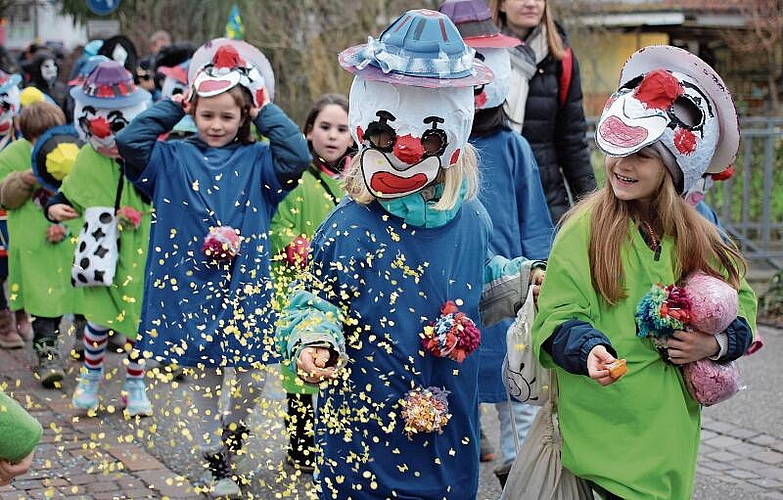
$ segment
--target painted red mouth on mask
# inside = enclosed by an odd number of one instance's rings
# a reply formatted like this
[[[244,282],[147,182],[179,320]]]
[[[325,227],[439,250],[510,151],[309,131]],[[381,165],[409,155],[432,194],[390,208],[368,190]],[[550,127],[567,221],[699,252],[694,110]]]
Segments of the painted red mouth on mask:
[[[648,137],[648,131],[643,127],[631,127],[615,116],[609,116],[601,125],[599,132],[604,141],[615,146],[622,147],[628,147],[635,146],[642,143]]]
[[[427,181],[427,176],[422,173],[418,173],[410,177],[400,177],[388,172],[379,172],[374,174],[371,179],[371,187],[373,193],[381,193],[385,195],[416,191],[426,185]]]
[[[4,123],[0,123],[0,134],[3,134],[9,130],[11,125],[11,122],[2,122]]]

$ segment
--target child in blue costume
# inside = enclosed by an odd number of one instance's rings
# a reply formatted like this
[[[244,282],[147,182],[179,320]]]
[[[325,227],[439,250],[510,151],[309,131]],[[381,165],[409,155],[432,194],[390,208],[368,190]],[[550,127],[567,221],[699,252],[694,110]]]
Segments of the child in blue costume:
[[[622,67],[619,89],[609,98],[596,128],[596,144],[606,155],[606,186],[576,206],[567,216],[553,244],[533,330],[533,349],[544,366],[554,369],[559,389],[558,412],[563,466],[590,482],[602,498],[645,499],[655,498],[688,499],[692,496],[700,433],[701,408],[685,386],[679,366],[708,357],[721,364],[741,357],[751,343],[756,322],[756,296],[744,277],[746,263],[734,244],[724,240],[716,227],[682,198],[703,176],[724,171],[735,160],[740,138],[736,111],[730,94],[718,73],[693,54],[672,46],[652,46],[636,51]],[[637,335],[635,317],[640,302],[653,285],[679,283],[697,270],[725,280],[739,292],[739,313],[726,330],[714,336],[695,329],[676,330],[663,347]],[[608,436],[630,450],[644,450],[643,454],[612,453],[595,444]],[[627,360],[627,373],[613,375],[607,366],[618,358]],[[504,495],[517,499],[513,468]]]
[[[272,327],[276,317],[270,303],[273,291],[270,279],[269,223],[279,203],[294,186],[311,159],[304,136],[282,110],[271,102],[274,78],[267,60],[257,49],[241,41],[209,41],[193,55],[190,97],[177,101],[164,99],[139,116],[120,133],[117,140],[121,155],[127,160],[127,177],[153,200],[156,210],[150,238],[139,349],[159,360],[183,366],[195,379],[192,393],[194,413],[188,415],[213,479],[209,493],[215,497],[234,497],[242,493],[232,472],[231,455],[239,451],[247,428],[249,415],[259,401],[265,378],[264,365],[277,362]],[[158,137],[172,129],[188,112],[194,117],[198,134],[183,141],[157,141]],[[226,367],[236,367],[236,383],[224,414],[218,411],[219,396]],[[250,132],[251,123],[270,141],[256,142]]]
[[[314,160],[297,187],[281,202],[272,222],[271,242],[274,256],[273,268],[277,292],[284,298],[289,285],[299,271],[306,266],[306,259],[309,242],[319,225],[331,212],[343,197],[342,176],[354,146],[348,125],[348,99],[340,94],[325,94],[315,101],[302,127]],[[316,387],[306,385],[289,370],[282,370],[282,383],[287,399],[287,423],[289,435],[288,462],[303,471],[313,472],[314,441],[312,432],[313,422],[313,395],[318,392]]]
[[[479,165],[468,141],[473,114],[473,86],[491,81],[491,70],[473,58],[473,50],[464,44],[452,22],[442,14],[427,10],[414,10],[403,14],[378,38],[340,53],[340,64],[355,75],[349,98],[351,131],[360,149],[345,175],[347,196],[322,224],[311,242],[312,259],[307,275],[299,282],[282,314],[277,333],[281,350],[304,382],[321,384],[316,414],[316,488],[320,499],[439,498],[475,500],[478,484],[479,443],[477,327],[483,280],[504,269],[529,281],[529,261],[487,260],[491,223],[484,207],[476,198]]]
[[[474,48],[496,76],[491,83],[484,85],[476,96],[476,110],[470,140],[479,155],[482,184],[479,198],[487,207],[500,203],[504,209],[489,211],[493,226],[490,250],[509,259],[520,254],[533,259],[547,259],[554,229],[533,151],[525,138],[509,127],[509,120],[504,108],[511,77],[511,66],[508,48],[521,44],[520,40],[502,34],[492,21],[490,12],[483,0],[447,0],[438,9],[452,19],[468,45]],[[501,462],[495,470],[502,483],[516,455],[516,442],[521,445],[536,413],[536,407],[509,398],[503,382],[501,366],[506,352],[506,333],[512,322],[510,318],[482,328],[482,342],[480,348],[480,402],[494,403],[500,423]],[[482,443],[482,461],[492,457],[485,455],[486,444]]]

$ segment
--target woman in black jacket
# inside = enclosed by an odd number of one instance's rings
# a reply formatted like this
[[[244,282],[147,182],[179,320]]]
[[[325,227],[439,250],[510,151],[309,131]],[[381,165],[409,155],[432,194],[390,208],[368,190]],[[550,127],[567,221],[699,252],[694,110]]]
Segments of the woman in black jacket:
[[[551,14],[548,0],[489,0],[489,7],[495,21],[503,32],[521,39],[525,43],[511,49],[512,77],[511,90],[507,99],[507,109],[516,129],[521,132],[531,145],[539,167],[542,183],[553,222],[557,223],[570,206],[569,190],[572,199],[579,199],[596,188],[596,181],[590,161],[586,137],[586,124],[582,102],[582,91],[578,64],[566,42],[564,29],[556,24]]]

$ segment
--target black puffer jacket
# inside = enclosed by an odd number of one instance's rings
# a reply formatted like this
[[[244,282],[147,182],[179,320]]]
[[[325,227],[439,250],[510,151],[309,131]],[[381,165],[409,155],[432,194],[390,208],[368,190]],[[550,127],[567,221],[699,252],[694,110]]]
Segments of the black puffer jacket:
[[[569,92],[563,106],[559,105],[560,76],[562,72],[562,63],[549,55],[538,66],[537,72],[530,81],[522,134],[530,143],[539,166],[542,184],[553,221],[556,223],[569,208],[569,203],[564,178],[567,182],[573,196],[578,199],[596,188],[596,181],[590,161],[586,136],[586,125],[579,67],[574,55]]]

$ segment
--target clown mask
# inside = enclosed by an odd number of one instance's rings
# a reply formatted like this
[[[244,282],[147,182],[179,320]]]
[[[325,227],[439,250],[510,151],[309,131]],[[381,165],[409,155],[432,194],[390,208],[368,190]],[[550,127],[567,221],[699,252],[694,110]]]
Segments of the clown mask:
[[[349,119],[353,139],[362,146],[359,154],[363,176],[368,189],[378,199],[391,199],[403,197],[419,191],[434,181],[441,168],[447,168],[457,162],[461,151],[467,143],[471,128],[474,109],[473,87],[436,89],[393,85],[389,83],[368,80],[360,76],[356,76],[351,87]]]
[[[18,113],[20,109],[20,91],[18,87],[14,85],[9,88],[4,92],[0,94],[0,136],[4,136],[13,133],[14,128],[13,123],[14,118]]]
[[[660,69],[656,69],[631,80],[611,96],[607,103],[597,126],[596,141],[599,148],[610,156],[628,156],[657,141],[661,142],[674,156],[683,176],[683,182],[677,188],[680,193],[690,188],[708,168],[715,152],[720,134],[714,103],[702,89],[696,80],[682,73]]]
[[[494,108],[502,105],[506,99],[510,89],[511,68],[509,51],[505,48],[477,48],[476,58],[484,62],[492,71],[494,75],[494,80],[484,85],[475,88],[475,103],[477,109],[485,109]]]
[[[101,155],[114,158],[118,157],[117,148],[115,142],[116,135],[135,117],[147,108],[148,102],[146,101],[127,107],[115,109],[111,108],[98,108],[77,101],[74,113],[74,124],[81,140],[90,144]]]

